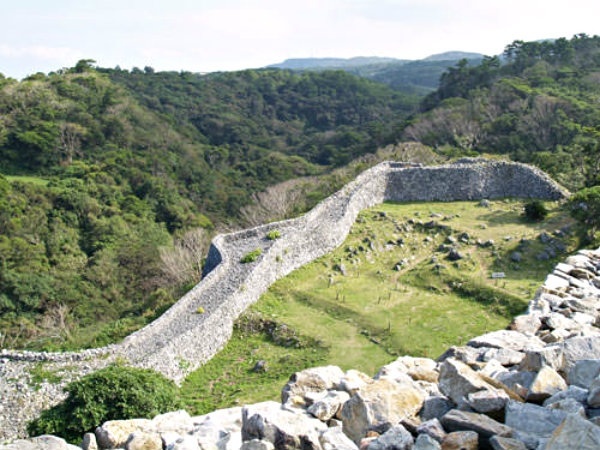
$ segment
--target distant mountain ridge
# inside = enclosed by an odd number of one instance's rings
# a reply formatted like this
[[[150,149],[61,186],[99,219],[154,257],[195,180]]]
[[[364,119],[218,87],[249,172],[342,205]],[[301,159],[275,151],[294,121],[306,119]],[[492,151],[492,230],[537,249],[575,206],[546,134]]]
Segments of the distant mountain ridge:
[[[349,58],[326,57],[324,58],[293,58],[287,59],[282,62],[269,65],[265,68],[276,68],[294,70],[323,69],[330,68],[346,68],[366,66],[377,64],[405,64],[417,61],[448,61],[464,59],[482,59],[484,55],[479,53],[456,51],[445,52],[431,55],[425,58],[413,60],[411,59],[401,59],[388,57],[368,56],[360,56]]]
[[[457,51],[451,51],[435,54],[419,60],[399,59],[386,57],[362,56],[350,58],[301,58],[287,59],[283,62],[266,66],[266,68],[276,68],[284,70],[305,71],[342,70],[366,78],[386,84],[395,89],[410,94],[424,95],[436,89],[439,83],[439,77],[448,67],[453,66],[462,59],[467,59],[470,65],[476,65],[482,60],[484,55],[477,53]]]

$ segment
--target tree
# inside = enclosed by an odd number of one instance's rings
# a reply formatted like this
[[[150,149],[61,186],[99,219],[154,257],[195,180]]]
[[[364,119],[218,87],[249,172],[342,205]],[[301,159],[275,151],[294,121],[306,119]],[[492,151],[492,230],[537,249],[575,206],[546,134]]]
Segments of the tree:
[[[579,191],[572,196],[569,201],[571,215],[587,229],[588,239],[593,240],[596,232],[600,226],[600,186],[595,186],[590,188],[586,188]]]

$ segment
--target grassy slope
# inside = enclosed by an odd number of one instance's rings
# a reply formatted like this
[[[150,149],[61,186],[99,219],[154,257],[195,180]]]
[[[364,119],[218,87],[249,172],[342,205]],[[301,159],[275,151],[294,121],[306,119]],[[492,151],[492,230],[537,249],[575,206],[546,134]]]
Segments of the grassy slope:
[[[237,330],[230,344],[208,364],[191,375],[182,387],[189,409],[197,413],[208,412],[211,408],[275,398],[291,372],[319,364],[335,364],[345,369],[354,368],[370,374],[400,354],[422,355],[435,358],[450,346],[464,343],[473,336],[506,327],[511,317],[523,311],[537,288],[559,258],[541,261],[536,256],[546,247],[538,238],[542,231],[552,232],[570,223],[570,219],[553,204],[546,204],[553,211],[544,222],[528,223],[521,216],[523,202],[507,201],[492,202],[489,208],[478,207],[475,202],[445,203],[383,204],[361,213],[346,242],[332,253],[300,269],[274,284],[248,314],[253,318],[260,317],[285,324],[305,337],[301,347],[277,345],[263,333],[253,334]],[[445,253],[437,250],[451,237],[458,239],[463,232],[469,235],[469,243],[455,243],[464,258],[457,262],[448,261]],[[255,373],[251,370],[257,360],[266,360],[270,370],[264,373]],[[477,240],[495,240],[494,246],[484,248],[476,244]],[[509,256],[518,249],[522,255],[521,263],[513,262]],[[490,272],[505,272],[506,279],[491,279]],[[572,239],[565,237],[561,241],[573,249]],[[437,224],[431,227],[424,225],[432,220]],[[395,267],[403,261],[400,271]]]

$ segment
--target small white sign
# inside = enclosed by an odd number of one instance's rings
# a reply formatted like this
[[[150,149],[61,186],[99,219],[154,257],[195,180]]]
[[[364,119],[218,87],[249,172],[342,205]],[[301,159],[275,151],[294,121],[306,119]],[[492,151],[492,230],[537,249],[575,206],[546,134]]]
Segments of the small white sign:
[[[494,272],[491,274],[491,278],[496,279],[501,278],[505,278],[506,276],[504,272]]]

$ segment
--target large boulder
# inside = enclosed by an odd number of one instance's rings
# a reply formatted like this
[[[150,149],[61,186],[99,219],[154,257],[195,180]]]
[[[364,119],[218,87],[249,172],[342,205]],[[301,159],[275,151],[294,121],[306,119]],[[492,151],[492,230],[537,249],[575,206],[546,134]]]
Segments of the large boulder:
[[[327,421],[337,415],[343,405],[350,397],[349,393],[342,391],[329,391],[326,395],[308,407],[308,412],[321,421]]]
[[[254,439],[266,440],[272,443],[276,450],[289,450],[293,449],[312,450],[322,450],[319,437],[321,433],[328,429],[326,424],[302,411],[293,412],[283,408],[280,403],[270,401],[243,407],[242,412],[242,440],[246,441]]]
[[[577,414],[571,414],[555,429],[550,438],[546,444],[545,450],[570,450],[576,448],[579,450],[596,450],[600,448],[600,427],[583,418]]]
[[[95,433],[96,439],[99,447],[105,449],[109,449],[124,448],[131,434],[135,432],[152,432],[156,430],[152,421],[148,419],[131,419],[129,420],[120,420],[108,421],[96,428]]]
[[[125,446],[125,450],[163,450],[163,442],[160,435],[155,432],[142,432],[136,431],[130,435],[127,441]]]
[[[412,383],[399,384],[383,378],[366,386],[343,405],[341,413],[344,431],[354,442],[358,444],[367,431],[373,429],[388,429],[391,425],[399,423],[403,418],[412,417],[418,413],[422,406],[425,395],[423,391]]]
[[[242,407],[234,407],[232,408],[217,410],[206,415],[193,417],[194,427],[193,435],[198,443],[202,448],[214,448],[218,447],[221,450],[238,450],[241,444],[242,414]]]
[[[81,450],[79,447],[69,444],[63,439],[55,436],[47,435],[42,435],[42,436],[26,439],[20,439],[5,445],[0,445],[0,450]]]
[[[565,411],[545,408],[534,404],[511,401],[506,406],[505,424],[515,430],[516,437],[532,446],[537,446],[539,442],[550,437],[556,428],[568,415]]]
[[[495,391],[494,387],[482,379],[481,376],[467,365],[453,358],[449,358],[440,365],[439,387],[443,394],[450,398],[453,402],[459,406],[465,406],[469,403],[467,398],[470,393],[486,390]]]
[[[358,448],[354,442],[347,437],[343,431],[341,426],[338,426],[329,428],[321,434],[320,440],[323,450],[358,450]]]
[[[444,429],[451,432],[456,431],[473,431],[477,433],[479,437],[479,442],[480,448],[485,449],[491,448],[489,441],[491,437],[496,435],[504,437],[512,437],[513,431],[510,427],[498,422],[483,414],[473,413],[465,411],[461,411],[456,409],[447,413],[441,420]]]
[[[330,365],[321,367],[311,368],[295,373],[291,376],[289,381],[282,390],[282,402],[285,403],[293,397],[296,396],[304,397],[304,394],[308,392],[321,391],[334,389],[338,389],[341,381],[344,376],[344,372],[339,367]]]
[[[484,347],[504,349],[508,349],[518,351],[523,351],[533,349],[542,348],[545,343],[535,336],[527,335],[517,331],[511,330],[499,330],[476,337],[470,340],[467,345],[475,348]]]

